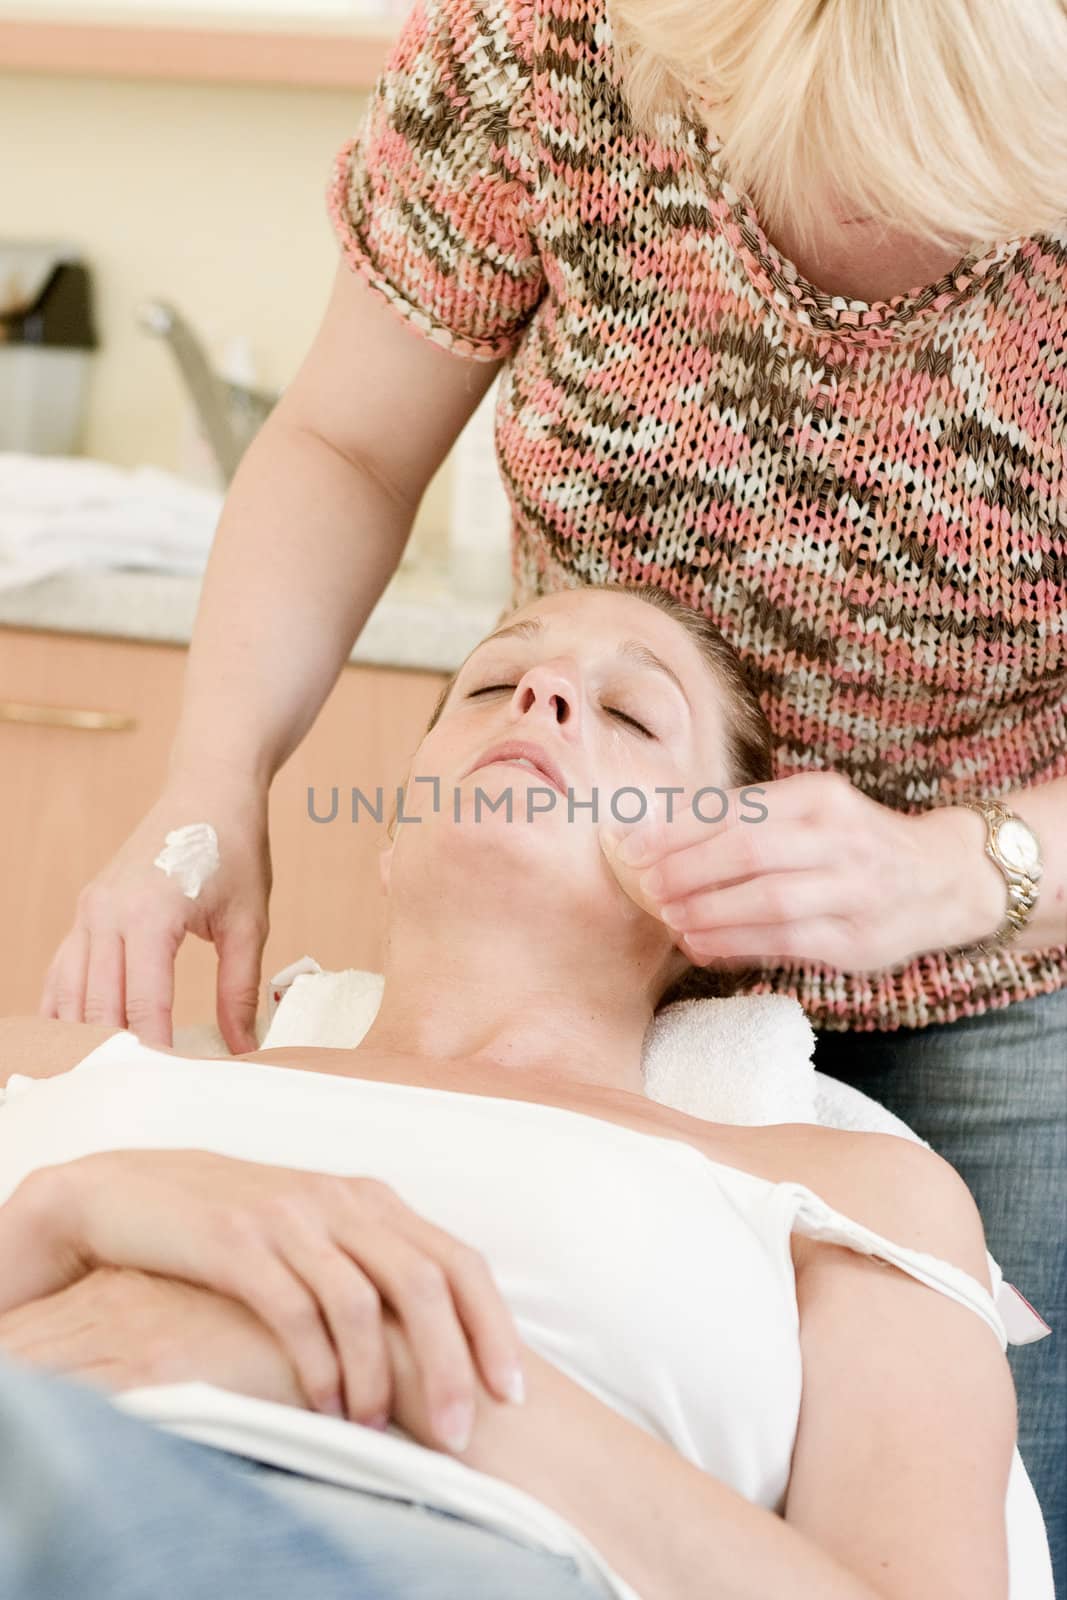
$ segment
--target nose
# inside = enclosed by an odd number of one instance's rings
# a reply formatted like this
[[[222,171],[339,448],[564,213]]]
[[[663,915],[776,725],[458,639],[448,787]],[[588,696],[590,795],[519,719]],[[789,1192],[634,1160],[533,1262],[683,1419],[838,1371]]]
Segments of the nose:
[[[576,672],[565,664],[558,662],[540,662],[528,668],[518,681],[513,696],[512,707],[523,717],[549,715],[558,726],[565,727],[571,736],[579,734],[581,721],[580,702]]]

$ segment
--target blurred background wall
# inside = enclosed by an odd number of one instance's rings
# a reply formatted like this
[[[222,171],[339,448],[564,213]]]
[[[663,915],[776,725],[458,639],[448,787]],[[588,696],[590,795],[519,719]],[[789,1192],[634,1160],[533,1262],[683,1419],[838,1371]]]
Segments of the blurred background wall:
[[[181,473],[187,462],[189,422],[185,399],[169,350],[137,326],[136,308],[147,297],[170,298],[189,319],[216,358],[235,335],[248,339],[258,384],[279,389],[291,379],[318,325],[339,254],[324,205],[333,154],[357,129],[367,98],[365,90],[312,89],[0,73],[1,232],[9,238],[60,238],[78,243],[92,269],[99,350],[94,355],[85,454],[131,468],[145,462]],[[449,468],[447,461],[424,498],[415,527],[412,550],[443,551]]]

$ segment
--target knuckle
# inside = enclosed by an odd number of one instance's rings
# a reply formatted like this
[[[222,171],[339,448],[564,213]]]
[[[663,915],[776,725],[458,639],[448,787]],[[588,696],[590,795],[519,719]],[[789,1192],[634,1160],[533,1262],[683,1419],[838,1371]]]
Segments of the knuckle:
[[[84,1022],[101,1025],[108,1025],[114,1023],[119,1011],[118,996],[113,992],[109,994],[87,994],[83,1009]]]
[[[261,1246],[261,1230],[258,1221],[242,1206],[222,1206],[214,1213],[207,1235],[216,1241],[225,1259],[229,1259],[238,1265],[246,1261],[253,1250]]]
[[[264,1197],[259,1206],[260,1214],[267,1229],[272,1232],[285,1231],[303,1227],[313,1218],[316,1210],[312,1197],[301,1189],[286,1188],[275,1191]]]
[[[316,1410],[321,1410],[336,1396],[338,1388],[338,1373],[324,1366],[305,1373],[301,1380],[311,1407]]]
[[[337,1293],[337,1309],[344,1322],[355,1327],[357,1331],[363,1331],[369,1326],[376,1325],[382,1317],[382,1297],[373,1283],[363,1276],[353,1276]]]
[[[251,918],[242,923],[238,931],[238,938],[249,944],[262,946],[270,935],[270,925],[268,917],[261,918]]]
[[[463,1241],[457,1243],[455,1250],[456,1265],[462,1270],[470,1274],[489,1278],[491,1274],[490,1264],[487,1258],[481,1251]]]
[[[828,804],[837,813],[845,807],[851,798],[853,790],[850,780],[842,773],[835,771],[828,771],[823,776],[823,789],[824,803]]]
[[[451,1265],[457,1277],[475,1287],[479,1293],[483,1293],[488,1289],[497,1287],[489,1261],[482,1252],[464,1243],[460,1243],[456,1246]]]
[[[435,1262],[426,1256],[419,1256],[404,1269],[403,1277],[405,1294],[416,1301],[438,1301],[447,1291],[447,1282],[443,1269]]]
[[[759,871],[763,864],[764,857],[762,837],[757,827],[753,827],[737,834],[737,845],[742,869],[751,873]]]
[[[764,885],[765,900],[767,909],[775,919],[787,923],[792,919],[795,910],[794,895],[792,888],[787,882],[768,879]]]
[[[371,1177],[358,1177],[339,1180],[348,1199],[355,1197],[364,1208],[377,1213],[393,1208],[398,1198],[392,1188],[381,1180]]]
[[[342,1175],[330,1173],[306,1174],[309,1182],[309,1192],[313,1193],[321,1206],[333,1214],[351,1199],[351,1180]]]
[[[270,1298],[276,1323],[291,1336],[299,1336],[318,1326],[320,1321],[316,1304],[308,1293],[294,1285],[275,1291]]]
[[[155,1022],[169,1016],[169,1008],[160,997],[145,996],[127,997],[125,1008],[127,1021],[134,1031],[141,1027]]]
[[[152,908],[140,905],[129,910],[123,919],[124,935],[144,945],[161,945],[176,938],[183,926],[181,918],[160,914]]]
[[[91,924],[96,921],[102,909],[103,903],[107,897],[97,882],[93,881],[83,886],[76,899],[76,909],[80,919],[84,922]]]

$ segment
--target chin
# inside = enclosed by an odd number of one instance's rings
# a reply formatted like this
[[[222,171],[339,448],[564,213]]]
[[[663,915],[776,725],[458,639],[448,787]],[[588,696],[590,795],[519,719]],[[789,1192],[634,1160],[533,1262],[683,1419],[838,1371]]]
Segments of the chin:
[[[473,793],[464,794],[461,820],[442,814],[439,819],[445,826],[424,841],[437,862],[434,872],[449,871],[448,862],[462,871],[468,891],[484,885],[483,874],[489,876],[491,862],[501,864],[500,890],[514,895],[516,910],[530,906],[532,885],[549,889],[551,901],[573,907],[574,914],[595,915],[601,897],[606,911],[610,907],[612,885],[605,880],[605,866],[596,828],[582,811],[568,821],[566,798],[561,796],[551,811],[537,812],[527,821],[525,790],[515,786],[510,821],[503,806],[492,812],[484,802],[476,820]],[[524,875],[519,879],[509,874],[507,862]],[[486,788],[491,798],[498,791]],[[477,885],[470,875],[478,873]]]

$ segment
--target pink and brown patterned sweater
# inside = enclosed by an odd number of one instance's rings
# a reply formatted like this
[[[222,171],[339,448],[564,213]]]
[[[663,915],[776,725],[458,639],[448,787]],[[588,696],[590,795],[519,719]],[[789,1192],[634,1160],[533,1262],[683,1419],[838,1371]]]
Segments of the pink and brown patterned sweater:
[[[879,304],[851,302],[808,285],[770,243],[695,115],[662,118],[655,140],[635,132],[620,94],[604,0],[417,0],[374,91],[363,125],[336,156],[327,202],[346,257],[418,333],[469,359],[504,359],[495,426],[499,463],[513,509],[513,603],[585,580],[654,581],[714,620],[739,653],[775,731],[777,775],[834,767],[877,801],[909,813],[1067,776],[1067,231],[1013,241],[967,258],[942,282]],[[933,952],[895,970],[857,976],[806,963],[761,976],[751,987],[795,994],[817,1028],[888,1029],[954,1020],[1067,985],[1067,946],[974,958]]]

